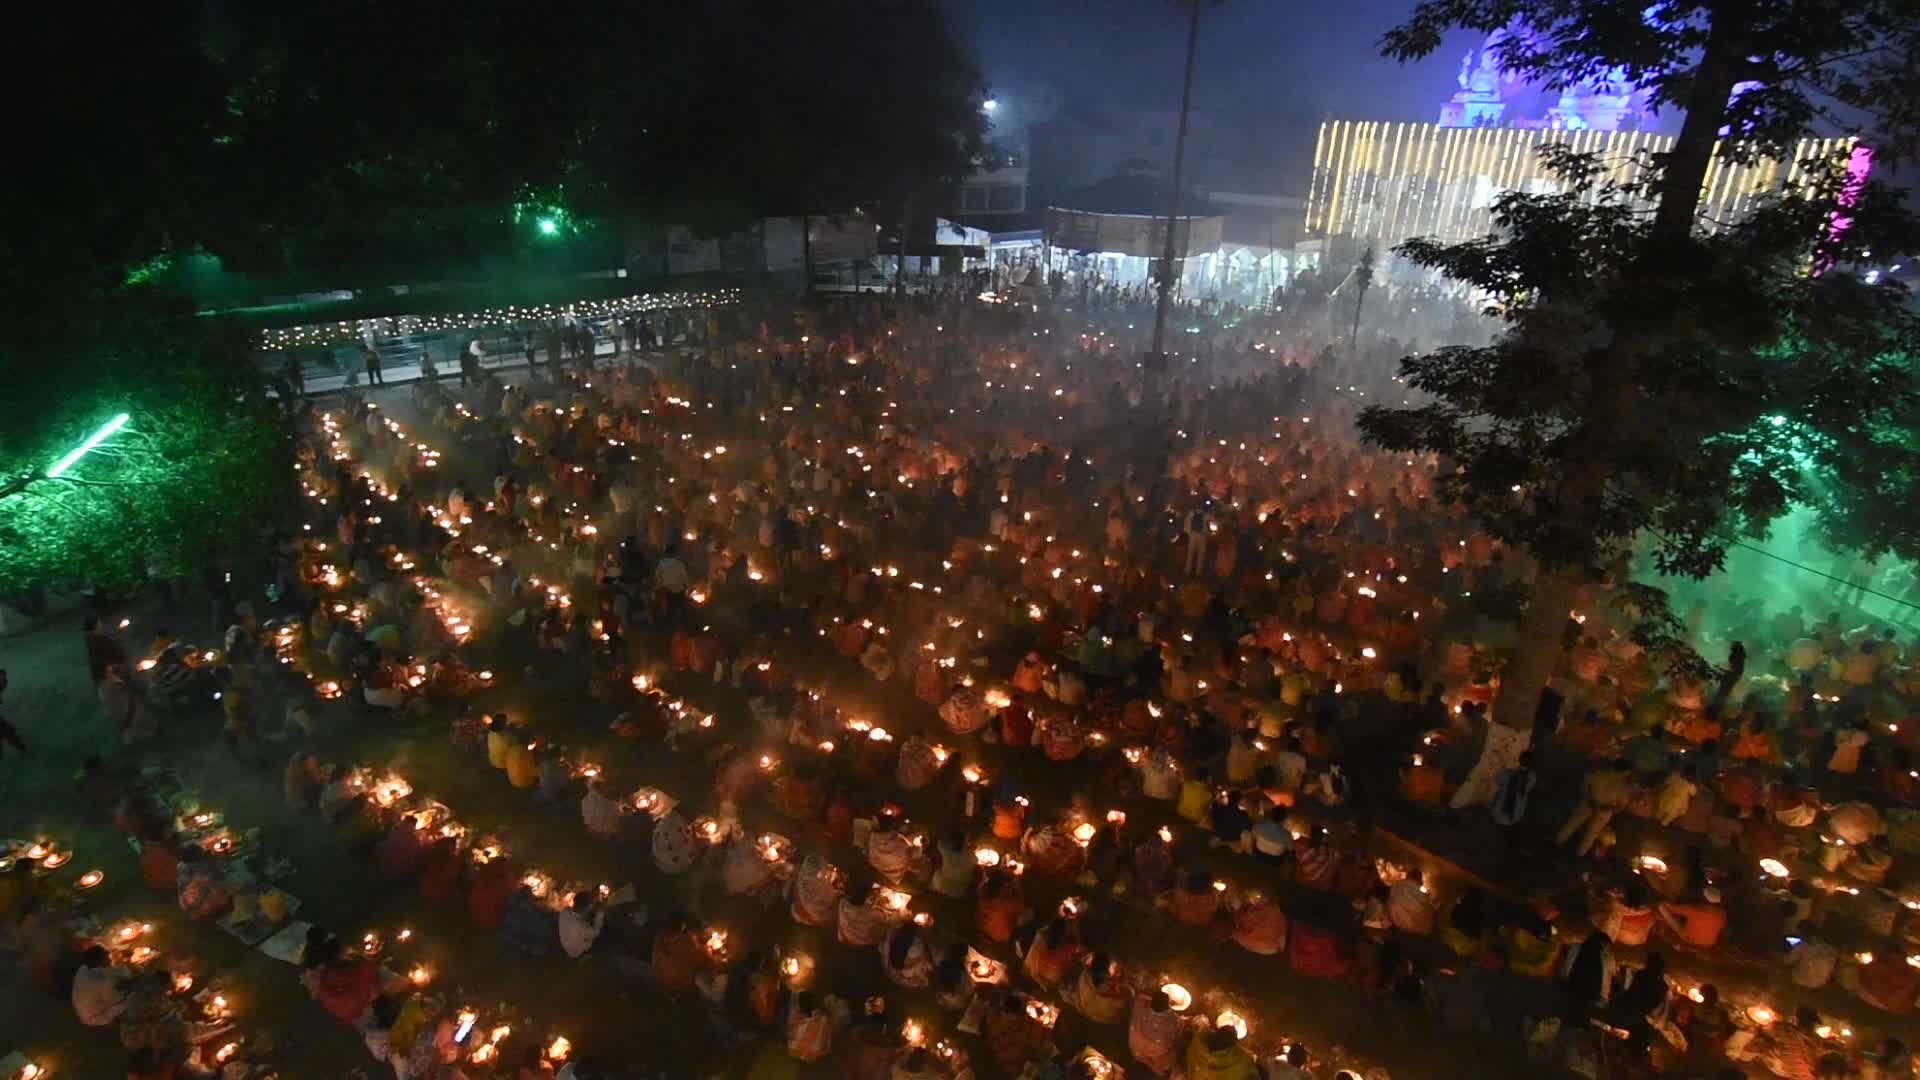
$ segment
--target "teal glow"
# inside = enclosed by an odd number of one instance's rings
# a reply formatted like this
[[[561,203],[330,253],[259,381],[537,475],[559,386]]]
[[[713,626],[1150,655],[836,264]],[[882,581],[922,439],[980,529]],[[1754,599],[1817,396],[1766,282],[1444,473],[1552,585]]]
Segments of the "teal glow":
[[[542,217],[537,221],[537,226],[541,234],[549,236],[554,235],[558,232],[558,223],[553,217]]]
[[[1767,418],[1769,423],[1773,426],[1777,427],[1784,426],[1788,419],[1782,415],[1772,415]]]
[[[70,451],[52,466],[46,474],[48,478],[55,478],[59,476],[88,452],[103,442],[128,422],[130,418],[128,413],[121,413],[110,420],[77,447]]]

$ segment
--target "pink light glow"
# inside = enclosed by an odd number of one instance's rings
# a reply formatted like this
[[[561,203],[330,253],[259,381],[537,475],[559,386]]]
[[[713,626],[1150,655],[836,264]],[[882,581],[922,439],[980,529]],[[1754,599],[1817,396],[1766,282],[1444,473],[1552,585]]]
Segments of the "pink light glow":
[[[1845,168],[1846,178],[1843,182],[1838,199],[1840,206],[1851,207],[1857,202],[1871,167],[1873,154],[1872,148],[1864,144],[1855,144]],[[1852,216],[1837,212],[1831,217],[1828,243],[1832,244],[1852,225]],[[1816,276],[1830,265],[1830,261],[1815,267],[1814,272]]]

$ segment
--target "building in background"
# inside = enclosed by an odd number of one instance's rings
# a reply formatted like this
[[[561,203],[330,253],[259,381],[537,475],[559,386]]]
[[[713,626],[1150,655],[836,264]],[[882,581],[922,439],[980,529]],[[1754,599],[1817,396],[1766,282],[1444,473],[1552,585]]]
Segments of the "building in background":
[[[1453,243],[1492,232],[1492,206],[1507,191],[1545,193],[1560,190],[1559,180],[1546,169],[1537,151],[1541,145],[1564,141],[1575,151],[1599,154],[1611,180],[1628,183],[1643,176],[1646,157],[1671,149],[1674,137],[1641,130],[1549,130],[1507,127],[1452,127],[1441,124],[1374,121],[1330,121],[1322,125],[1316,141],[1304,223],[1306,236],[1357,250],[1370,244],[1384,250],[1409,237],[1426,236]],[[1787,160],[1764,159],[1744,164],[1727,159],[1717,147],[1703,186],[1699,217],[1708,224],[1735,220],[1766,197],[1803,178],[1807,161],[1847,161],[1855,158],[1855,139],[1802,139]]]
[[[1122,174],[1059,197],[1046,208],[1044,225],[1048,274],[1064,273],[1076,284],[1086,275],[1100,282],[1125,287],[1150,283],[1152,264],[1163,256],[1166,242],[1167,211],[1172,191],[1155,177],[1141,174]],[[1181,215],[1174,223],[1174,256],[1180,263],[1180,286],[1185,296],[1209,295],[1214,289],[1225,216],[1200,193],[1184,192]]]

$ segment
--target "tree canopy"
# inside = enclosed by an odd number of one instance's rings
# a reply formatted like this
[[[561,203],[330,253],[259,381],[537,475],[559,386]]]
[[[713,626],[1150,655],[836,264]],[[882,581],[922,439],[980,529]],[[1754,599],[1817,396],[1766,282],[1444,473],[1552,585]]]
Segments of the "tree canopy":
[[[1400,253],[1482,291],[1507,331],[1487,348],[1445,348],[1402,361],[1402,380],[1433,397],[1421,405],[1367,408],[1360,423],[1370,440],[1397,450],[1437,451],[1452,465],[1444,494],[1465,504],[1491,533],[1528,551],[1540,567],[1495,713],[1504,724],[1524,728],[1561,650],[1562,630],[1582,588],[1604,576],[1623,585],[1627,557],[1644,548],[1663,572],[1705,577],[1739,536],[1757,536],[1791,506],[1816,508],[1832,539],[1847,546],[1920,555],[1920,532],[1894,512],[1920,472],[1916,324],[1899,285],[1868,283],[1850,270],[1871,250],[1910,250],[1917,233],[1897,193],[1847,184],[1841,162],[1806,162],[1804,178],[1742,222],[1697,222],[1696,208],[1712,155],[1783,155],[1812,130],[1868,136],[1883,160],[1899,160],[1920,145],[1909,93],[1920,28],[1897,0],[1666,1],[1646,10],[1594,0],[1428,0],[1382,42],[1386,54],[1405,59],[1430,53],[1448,28],[1505,29],[1502,63],[1556,85],[1611,73],[1652,87],[1655,103],[1686,110],[1681,133],[1638,188],[1607,185],[1594,158],[1553,151],[1566,188],[1559,194],[1506,193],[1497,203],[1496,235],[1456,245],[1414,239]],[[1500,762],[1483,759],[1460,799],[1484,798]],[[1642,612],[1659,599],[1654,590],[1628,590]],[[1671,638],[1671,624],[1657,619],[1650,633]]]
[[[0,588],[192,565],[209,550],[192,526],[226,532],[265,507],[285,475],[270,412],[243,337],[155,286],[169,260],[210,254],[228,268],[314,289],[387,284],[596,239],[617,248],[628,220],[732,227],[761,214],[831,213],[935,190],[969,171],[982,138],[981,81],[929,0],[633,5],[469,5],[458,10],[357,0],[290,7],[217,0],[159,2],[101,16],[90,9],[40,4],[15,13],[8,144],[13,160],[0,181],[14,211],[0,284],[0,360],[10,375],[0,436],[0,489],[34,474],[107,417],[129,410],[133,421],[70,479],[38,480],[0,503]],[[224,505],[206,506],[210,483]]]

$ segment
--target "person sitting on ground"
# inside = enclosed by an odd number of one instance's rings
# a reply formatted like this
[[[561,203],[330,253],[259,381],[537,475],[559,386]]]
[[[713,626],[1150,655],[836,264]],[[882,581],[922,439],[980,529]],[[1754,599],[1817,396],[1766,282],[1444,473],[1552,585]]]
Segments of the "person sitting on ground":
[[[1487,935],[1486,906],[1486,894],[1479,886],[1473,885],[1468,888],[1455,903],[1439,928],[1438,939],[1456,955],[1462,958],[1472,957],[1485,947]]]
[[[1597,931],[1589,935],[1578,948],[1568,953],[1562,967],[1561,976],[1578,1000],[1588,1007],[1604,1006],[1610,998],[1617,965],[1611,953],[1611,942],[1606,934]]]
[[[1308,1071],[1310,1056],[1309,1050],[1302,1043],[1294,1042],[1272,1063],[1267,1073],[1266,1080],[1313,1080],[1312,1073]]]
[[[651,968],[655,983],[666,994],[678,996],[693,990],[698,979],[712,969],[713,957],[706,947],[704,936],[698,924],[687,913],[675,911],[669,914],[655,935],[651,951]]]
[[[1632,797],[1632,783],[1629,763],[1624,759],[1617,759],[1608,765],[1591,769],[1584,782],[1582,802],[1563,824],[1556,838],[1556,843],[1564,844],[1578,832],[1581,838],[1576,852],[1584,857],[1595,848],[1615,813],[1627,806]]]
[[[1434,933],[1437,911],[1435,902],[1426,884],[1424,870],[1416,869],[1390,887],[1387,906],[1394,928],[1403,933],[1425,936]]]
[[[1042,927],[1028,947],[1023,963],[1023,972],[1045,990],[1054,990],[1071,970],[1076,960],[1084,953],[1085,949],[1080,940],[1077,922],[1069,918],[1056,917]]]
[[[1284,949],[1288,925],[1287,917],[1266,891],[1256,889],[1248,893],[1238,908],[1232,914],[1232,939],[1243,948],[1257,955],[1276,955]]]
[[[1129,1051],[1136,1061],[1154,1076],[1165,1077],[1172,1071],[1176,1051],[1185,1028],[1183,1018],[1173,1010],[1166,990],[1161,989],[1136,996],[1130,1014],[1128,1040]]]
[[[1028,1000],[1018,993],[1005,993],[999,1007],[988,1011],[982,1033],[992,1057],[1006,1075],[1019,1075],[1027,1064],[1046,1051],[1051,1041],[1051,1031],[1028,1013]]]
[[[919,926],[908,919],[892,929],[880,947],[884,972],[895,985],[910,989],[924,988],[930,984],[934,971],[934,960],[928,944]]]
[[[801,991],[793,997],[786,1026],[786,1043],[788,1052],[795,1060],[810,1064],[824,1060],[831,1052],[836,1029],[842,1018],[831,1007],[835,1002],[835,998],[823,1002],[811,991]]]
[[[1259,1080],[1260,1071],[1254,1057],[1240,1044],[1237,1030],[1230,1026],[1220,1026],[1190,1039],[1185,1059],[1184,1080]]]
[[[1062,993],[1063,1000],[1094,1023],[1108,1025],[1119,1023],[1125,1017],[1134,994],[1121,976],[1117,965],[1107,953],[1096,951],[1089,956],[1075,979],[1068,983]]]
[[[1188,870],[1182,873],[1178,885],[1169,896],[1169,908],[1176,921],[1185,926],[1201,929],[1208,929],[1220,912],[1221,889],[1217,889],[1214,881],[1195,870]]]
[[[1663,922],[1679,939],[1683,944],[1693,948],[1710,949],[1717,944],[1727,924],[1727,911],[1720,903],[1720,892],[1710,885],[1702,888],[1699,900],[1678,902],[1661,902],[1656,909]]]
[[[557,932],[561,948],[571,959],[579,959],[592,949],[604,926],[606,912],[598,903],[594,894],[584,889],[575,893],[569,906],[558,915]]]
[[[1252,830],[1252,848],[1257,857],[1266,862],[1278,864],[1284,863],[1293,852],[1294,839],[1286,823],[1286,808],[1278,805],[1272,805],[1267,808],[1263,818]]]
[[[899,832],[897,819],[892,813],[882,813],[875,820],[867,842],[867,857],[877,876],[888,885],[900,885],[913,869],[915,850],[908,838]]]
[[[92,1027],[103,1027],[115,1023],[126,1008],[126,985],[134,973],[129,968],[111,964],[109,951],[96,943],[83,953],[81,965],[75,972],[70,990],[70,1000],[76,1016],[82,1024]],[[23,859],[21,864],[32,865]]]
[[[1003,945],[1011,941],[1015,932],[1033,913],[1027,905],[1017,878],[1003,870],[996,869],[988,873],[977,887],[975,921],[976,927],[991,943]]]

